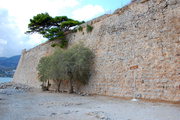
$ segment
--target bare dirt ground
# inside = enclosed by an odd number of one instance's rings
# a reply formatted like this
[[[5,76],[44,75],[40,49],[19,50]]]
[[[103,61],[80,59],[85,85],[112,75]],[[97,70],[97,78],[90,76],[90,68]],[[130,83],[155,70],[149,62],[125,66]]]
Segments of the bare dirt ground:
[[[180,120],[180,105],[178,104],[157,103],[143,102],[144,101],[133,102],[129,100],[122,100],[118,98],[107,97],[97,96],[82,96],[74,94],[57,93],[43,92],[36,90],[31,89],[26,86],[22,86],[14,85],[5,86],[0,85],[0,120]]]

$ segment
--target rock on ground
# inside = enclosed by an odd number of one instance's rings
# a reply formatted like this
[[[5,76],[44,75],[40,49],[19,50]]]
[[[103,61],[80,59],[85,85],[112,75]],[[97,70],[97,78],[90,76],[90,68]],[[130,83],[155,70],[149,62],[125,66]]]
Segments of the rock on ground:
[[[83,96],[75,94],[56,93],[39,91],[24,85],[11,83],[7,83],[5,84],[0,84],[0,120],[179,120],[180,109],[180,105],[178,104],[153,103],[143,102],[144,101],[133,102],[129,100],[122,100],[117,98],[97,96]]]

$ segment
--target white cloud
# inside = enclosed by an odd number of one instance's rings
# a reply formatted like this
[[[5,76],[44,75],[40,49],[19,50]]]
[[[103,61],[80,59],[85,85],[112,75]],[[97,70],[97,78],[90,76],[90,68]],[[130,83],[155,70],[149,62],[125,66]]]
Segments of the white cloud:
[[[34,35],[31,36],[27,36],[19,31],[17,24],[14,23],[13,18],[12,20],[7,11],[8,10],[3,9],[0,9],[0,26],[0,57],[3,56],[11,56],[20,54],[22,49],[28,48],[28,49],[33,47],[37,45],[38,44],[40,44],[43,39],[37,39],[40,38],[36,36],[37,38],[35,39]]]
[[[3,56],[4,49],[1,47],[0,48],[0,56]]]
[[[26,32],[28,28],[29,19],[30,19],[34,16],[40,13],[48,12],[51,16],[55,16],[70,15],[72,10],[74,10],[72,14],[72,18],[79,20],[89,20],[105,12],[105,11],[102,6],[96,5],[87,5],[83,7],[79,8],[75,10],[74,9],[81,6],[81,1],[83,0],[0,0],[0,40],[0,56],[10,56],[18,54],[20,54],[20,51],[25,48],[29,49],[47,40],[42,37],[43,36],[37,35],[32,35],[28,36],[24,34],[25,30]]]
[[[38,34],[31,34],[33,35],[29,35],[29,39],[27,40],[27,44],[34,46],[38,44],[40,44],[46,41],[47,41],[47,39],[42,37],[42,35]],[[25,41],[21,41],[23,42]],[[24,43],[22,43],[22,44],[23,44]]]
[[[7,43],[7,41],[3,39],[0,38],[0,56],[2,56],[4,52],[4,45],[8,44]]]
[[[7,43],[7,41],[2,39],[0,39],[0,45],[6,45]]]
[[[43,36],[37,35],[32,35],[28,36],[24,34],[25,30],[26,32],[28,28],[29,19],[30,19],[34,16],[40,13],[48,12],[51,16],[59,16],[64,15],[69,8],[73,8],[80,4],[78,0],[0,0],[0,28],[0,39],[6,40],[7,42],[1,40],[0,43],[0,56],[10,56],[18,54],[20,54],[20,51],[25,48],[29,49],[47,40],[42,37]]]
[[[74,19],[81,20],[88,20],[92,19],[92,18],[97,16],[98,15],[103,14],[105,11],[103,7],[98,5],[85,5],[87,6],[83,6],[82,8],[77,9],[71,13],[74,15],[72,16]]]
[[[0,8],[3,8],[8,10],[9,16],[13,16],[15,21],[22,32],[24,32],[27,28],[27,24],[29,23],[29,19],[33,17],[35,15],[39,13],[47,12],[51,15],[53,16],[57,16],[63,14],[63,13],[65,9],[77,6],[79,4],[78,0],[0,0]]]

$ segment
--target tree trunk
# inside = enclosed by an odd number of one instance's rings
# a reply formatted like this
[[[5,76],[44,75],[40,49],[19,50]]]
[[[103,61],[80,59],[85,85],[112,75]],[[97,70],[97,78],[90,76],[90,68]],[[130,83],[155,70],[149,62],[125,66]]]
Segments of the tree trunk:
[[[58,86],[57,91],[60,92],[60,90],[61,80],[58,80]]]
[[[47,85],[47,89],[49,92],[49,87],[52,85],[49,83],[49,79]]]
[[[73,93],[73,81],[71,76],[69,83],[70,83],[70,86],[69,93]]]

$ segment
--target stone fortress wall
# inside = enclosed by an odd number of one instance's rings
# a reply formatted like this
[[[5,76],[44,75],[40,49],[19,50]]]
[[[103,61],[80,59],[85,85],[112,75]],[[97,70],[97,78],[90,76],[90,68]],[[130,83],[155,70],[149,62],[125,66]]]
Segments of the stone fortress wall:
[[[47,42],[45,43],[40,45],[34,48],[27,51],[26,50],[26,49],[23,50],[15,73],[13,77],[13,81],[17,83],[21,83],[24,84],[37,88],[41,88],[40,84],[41,85],[42,84],[38,79],[37,69],[36,69],[38,65],[39,61],[43,56],[47,56],[53,53],[54,49],[51,45],[53,43]]]
[[[95,54],[93,69],[88,85],[76,89],[80,92],[86,92],[84,93],[122,97],[131,97],[135,96],[139,98],[148,99],[152,99],[170,101],[180,101],[180,0],[136,0],[129,5],[117,10],[112,14],[105,15],[88,22],[82,25],[84,31],[68,34],[67,37],[71,45],[75,44],[79,42],[83,42],[85,46],[89,47]],[[24,83],[39,88],[40,84],[37,77],[37,73],[36,69],[38,62],[42,56],[50,55],[53,51],[53,49],[50,45],[51,43],[47,42],[28,51],[24,51],[21,58],[15,74],[13,78],[14,82]],[[93,26],[93,31],[89,33],[86,32],[86,24],[89,24]],[[138,67],[137,69],[131,70],[132,67]]]

